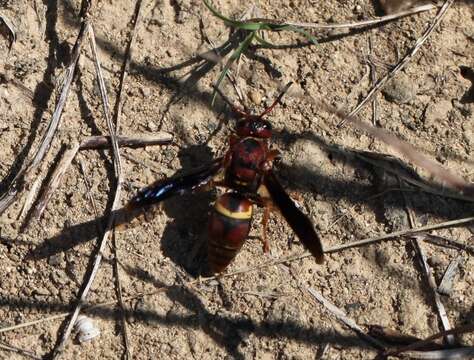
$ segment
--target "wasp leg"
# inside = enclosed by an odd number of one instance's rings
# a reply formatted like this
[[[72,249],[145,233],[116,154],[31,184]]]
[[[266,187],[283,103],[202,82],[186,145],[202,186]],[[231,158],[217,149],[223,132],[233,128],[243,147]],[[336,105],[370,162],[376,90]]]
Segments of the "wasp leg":
[[[263,244],[263,252],[267,254],[270,250],[270,245],[266,235],[268,221],[271,209],[270,206],[266,205],[264,207],[264,211],[262,221],[262,236],[261,240]]]

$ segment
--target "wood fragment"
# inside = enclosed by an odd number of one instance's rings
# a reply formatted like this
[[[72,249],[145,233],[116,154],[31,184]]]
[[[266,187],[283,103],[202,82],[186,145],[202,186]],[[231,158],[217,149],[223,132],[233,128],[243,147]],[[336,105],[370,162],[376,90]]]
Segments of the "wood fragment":
[[[339,123],[338,127],[343,126],[347,120],[349,120],[361,110],[383,87],[387,82],[395,76],[397,72],[404,68],[418,51],[431,34],[438,26],[444,16],[449,8],[453,4],[454,0],[446,0],[436,16],[430,25],[420,38],[416,42],[415,44],[399,62],[394,68],[383,77],[379,79],[366,96],[348,115],[348,116]]]
[[[447,268],[437,289],[438,293],[449,296],[453,290],[454,281],[459,272],[459,266],[464,258],[460,255],[454,259],[450,262]]]
[[[164,132],[155,132],[152,134],[142,134],[134,136],[117,136],[117,140],[119,147],[125,147],[136,148],[157,145],[163,145],[170,144],[173,138],[171,134]],[[110,148],[110,144],[111,144],[109,136],[92,136],[85,139],[81,142],[79,150],[93,150]]]
[[[307,291],[330,312],[339,320],[354,331],[370,344],[376,348],[380,350],[385,350],[385,344],[365,333],[365,331],[352,319],[346,316],[346,314],[323,296],[322,294],[315,289],[311,287],[307,287]]]

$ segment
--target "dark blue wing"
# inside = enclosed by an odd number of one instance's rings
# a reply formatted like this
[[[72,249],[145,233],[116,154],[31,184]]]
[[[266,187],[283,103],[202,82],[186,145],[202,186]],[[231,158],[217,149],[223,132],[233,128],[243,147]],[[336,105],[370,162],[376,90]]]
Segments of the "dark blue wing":
[[[222,167],[222,159],[216,159],[211,165],[194,171],[188,174],[181,176],[164,180],[158,181],[139,191],[138,194],[131,199],[129,206],[136,207],[155,204],[175,195],[180,195],[189,191],[195,190],[197,188],[210,182]]]

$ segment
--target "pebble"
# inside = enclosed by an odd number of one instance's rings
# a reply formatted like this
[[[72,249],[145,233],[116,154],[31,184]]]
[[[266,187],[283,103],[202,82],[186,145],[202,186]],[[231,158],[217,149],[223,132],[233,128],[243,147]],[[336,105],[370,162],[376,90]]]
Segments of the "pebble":
[[[250,90],[249,95],[250,98],[255,105],[260,105],[262,101],[262,97],[260,93],[258,91],[254,90]]]
[[[415,96],[417,91],[417,87],[414,81],[410,79],[406,74],[400,74],[390,81],[382,90],[382,92],[388,101],[393,102],[397,104],[406,104],[412,101]]]

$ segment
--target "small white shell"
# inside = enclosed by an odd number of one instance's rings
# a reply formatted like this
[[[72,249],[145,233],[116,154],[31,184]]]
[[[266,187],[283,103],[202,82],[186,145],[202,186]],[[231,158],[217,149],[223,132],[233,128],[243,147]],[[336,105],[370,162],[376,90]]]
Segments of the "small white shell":
[[[96,337],[100,334],[100,330],[96,326],[92,320],[92,319],[84,315],[80,315],[76,321],[75,326],[77,333],[77,338],[81,343],[89,341]]]

